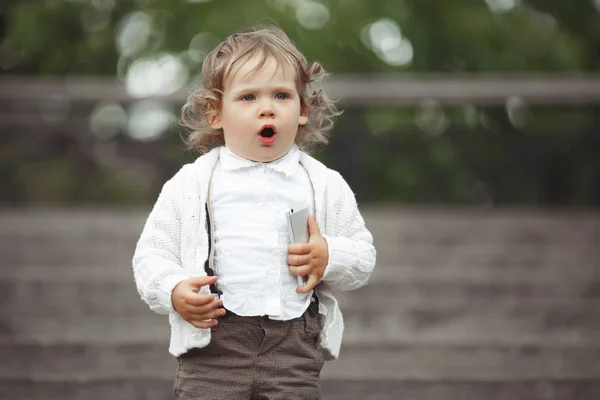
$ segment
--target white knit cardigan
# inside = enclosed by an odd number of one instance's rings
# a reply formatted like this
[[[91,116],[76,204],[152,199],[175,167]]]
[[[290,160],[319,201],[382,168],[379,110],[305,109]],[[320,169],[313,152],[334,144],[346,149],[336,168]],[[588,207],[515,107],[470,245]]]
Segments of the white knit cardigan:
[[[177,284],[187,278],[206,275],[204,265],[208,255],[209,240],[206,225],[205,205],[211,175],[219,156],[220,149],[216,148],[183,167],[164,186],[146,222],[136,247],[133,262],[134,277],[139,294],[152,310],[160,314],[168,314],[171,327],[169,351],[173,356],[179,356],[191,348],[207,346],[210,341],[210,329],[198,329],[184,320],[172,307],[171,292]],[[318,225],[330,248],[330,259],[325,274],[316,288],[322,325],[321,343],[326,360],[338,359],[344,327],[341,311],[331,289],[352,290],[365,285],[375,265],[376,251],[372,244],[372,238],[357,207],[353,192],[339,173],[328,168],[308,154],[301,152],[300,162],[307,170],[314,189],[315,215]],[[199,293],[210,293],[209,288],[204,286]]]

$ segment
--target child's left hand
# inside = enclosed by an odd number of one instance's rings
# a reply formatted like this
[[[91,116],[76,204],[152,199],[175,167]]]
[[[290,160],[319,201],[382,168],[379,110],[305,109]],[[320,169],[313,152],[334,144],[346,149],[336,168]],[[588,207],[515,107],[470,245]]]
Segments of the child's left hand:
[[[304,243],[292,244],[288,246],[288,261],[290,273],[295,276],[307,276],[308,279],[303,286],[297,286],[296,293],[308,293],[314,288],[322,277],[328,264],[328,245],[326,240],[321,234],[314,216],[309,215],[308,219],[309,235],[309,243]]]

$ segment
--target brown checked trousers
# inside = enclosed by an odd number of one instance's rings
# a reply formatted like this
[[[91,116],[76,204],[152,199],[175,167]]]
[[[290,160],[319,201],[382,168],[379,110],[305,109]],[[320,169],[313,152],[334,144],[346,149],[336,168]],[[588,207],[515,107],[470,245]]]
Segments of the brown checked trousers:
[[[309,308],[301,317],[287,321],[272,320],[265,317],[243,317],[229,312],[219,319],[219,324],[211,330],[211,341],[207,347],[192,349],[179,357],[174,386],[176,397],[183,400],[284,400],[311,400],[320,399],[320,382],[319,377],[324,361],[321,348],[319,344],[320,328],[317,302],[311,302]]]

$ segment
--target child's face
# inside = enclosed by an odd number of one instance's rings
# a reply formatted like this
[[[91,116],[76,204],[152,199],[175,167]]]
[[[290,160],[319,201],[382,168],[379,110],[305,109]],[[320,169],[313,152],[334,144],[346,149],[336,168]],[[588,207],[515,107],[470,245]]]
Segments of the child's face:
[[[269,59],[259,71],[251,72],[260,61],[257,56],[243,64],[225,85],[220,111],[210,125],[216,129],[223,129],[225,142],[234,153],[249,160],[265,162],[276,160],[286,154],[294,144],[299,125],[304,125],[307,121],[307,113],[301,110],[299,94],[296,89],[295,74],[292,68],[284,64],[280,65],[273,59]]]

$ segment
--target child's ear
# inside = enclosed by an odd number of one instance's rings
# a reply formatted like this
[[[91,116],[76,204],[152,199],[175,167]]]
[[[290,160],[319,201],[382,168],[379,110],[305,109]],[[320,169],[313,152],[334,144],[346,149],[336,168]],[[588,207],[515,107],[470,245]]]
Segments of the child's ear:
[[[209,121],[211,128],[216,129],[221,129],[222,127],[221,115],[218,109],[216,109],[215,104],[211,104],[209,107],[210,110],[207,116],[207,118]],[[212,114],[214,115],[209,115]]]
[[[303,107],[302,107],[300,111],[300,115],[298,125],[302,125],[300,126],[306,125],[306,124],[308,121],[308,109]]]
[[[220,116],[217,112],[217,114],[211,117],[208,117],[208,120],[209,118],[211,128],[216,129],[221,129],[222,127],[222,123],[220,117]]]

